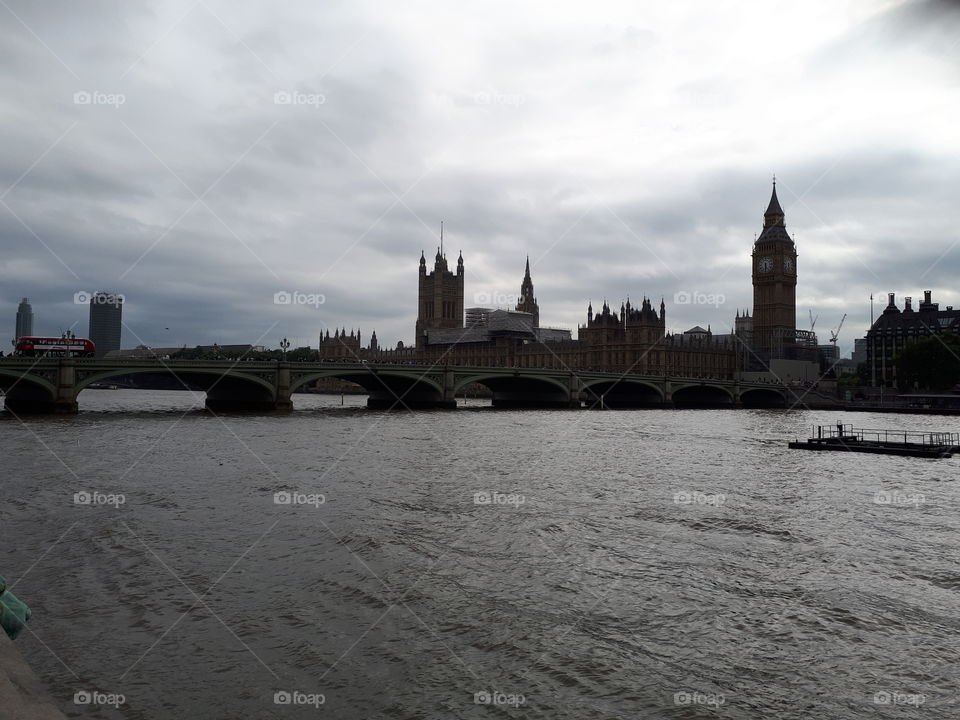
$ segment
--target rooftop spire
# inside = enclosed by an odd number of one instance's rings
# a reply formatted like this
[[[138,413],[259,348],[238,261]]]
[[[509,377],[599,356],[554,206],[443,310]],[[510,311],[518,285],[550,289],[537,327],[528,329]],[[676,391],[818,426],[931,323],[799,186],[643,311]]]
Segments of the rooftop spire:
[[[441,219],[440,228],[440,253],[442,256],[443,238],[443,222]]]
[[[777,197],[776,188],[776,180],[774,175],[773,182],[773,188],[771,198],[767,209],[764,214],[764,227],[784,222],[784,212],[781,207]]]

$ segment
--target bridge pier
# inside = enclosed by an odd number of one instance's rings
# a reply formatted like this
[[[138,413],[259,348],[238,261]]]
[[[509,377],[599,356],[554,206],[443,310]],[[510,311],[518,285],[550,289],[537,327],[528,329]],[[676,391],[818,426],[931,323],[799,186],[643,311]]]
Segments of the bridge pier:
[[[290,366],[289,362],[282,361],[277,364],[276,379],[276,395],[274,403],[274,411],[279,412],[289,412],[293,410],[293,405],[291,395],[291,383]]]
[[[76,379],[75,361],[71,359],[62,359],[57,364],[53,392],[24,378],[9,389],[5,395],[4,402],[5,407],[16,414],[77,414],[78,410],[77,394],[75,389]]]
[[[675,409],[676,407],[673,399],[672,384],[665,376],[662,385],[663,399],[662,404],[662,408],[667,409]]]

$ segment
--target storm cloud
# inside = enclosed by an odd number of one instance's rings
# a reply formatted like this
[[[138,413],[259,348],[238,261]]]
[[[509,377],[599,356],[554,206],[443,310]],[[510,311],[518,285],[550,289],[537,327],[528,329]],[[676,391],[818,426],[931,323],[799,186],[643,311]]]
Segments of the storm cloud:
[[[124,293],[124,347],[238,343],[314,345],[321,331],[342,326],[377,332],[383,346],[413,340],[419,254],[435,255],[442,219],[447,257],[465,256],[467,307],[485,295],[517,293],[528,254],[543,324],[572,328],[584,320],[587,302],[666,299],[668,328],[681,331],[696,324],[727,331],[737,309],[751,307],[750,253],[776,172],[778,193],[799,250],[798,327],[807,327],[807,310],[821,317],[817,330],[833,327],[848,313],[840,344],[846,352],[869,325],[871,294],[919,295],[928,288],[942,304],[959,305],[960,137],[954,127],[960,99],[960,19],[956,3],[871,1],[719,4],[394,3],[43,2],[0,3],[0,124],[5,142],[0,168],[0,299],[10,336],[19,297],[31,297],[39,333],[86,332],[87,307],[73,302],[78,290]],[[277,292],[322,294],[323,305],[275,304]],[[677,293],[709,294],[723,303],[678,305]]]

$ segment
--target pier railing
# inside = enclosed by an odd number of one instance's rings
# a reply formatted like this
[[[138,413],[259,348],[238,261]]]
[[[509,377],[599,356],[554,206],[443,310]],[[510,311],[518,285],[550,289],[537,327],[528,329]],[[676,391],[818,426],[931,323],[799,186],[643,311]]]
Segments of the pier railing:
[[[960,446],[960,433],[940,432],[917,432],[881,429],[858,429],[850,425],[837,424],[825,426],[813,426],[812,430],[811,439],[820,440],[850,441],[884,443],[897,443],[935,447],[948,446],[955,447]]]

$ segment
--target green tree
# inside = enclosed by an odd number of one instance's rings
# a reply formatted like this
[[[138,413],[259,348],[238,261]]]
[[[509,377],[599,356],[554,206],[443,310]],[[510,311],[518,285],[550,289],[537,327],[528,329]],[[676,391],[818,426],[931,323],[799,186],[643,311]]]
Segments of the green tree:
[[[288,361],[294,362],[313,361],[317,361],[318,350],[305,346],[288,351],[287,356]]]
[[[900,390],[908,390],[915,388],[926,390],[942,390],[949,389],[960,383],[960,336],[953,334],[943,334],[921,339],[907,347],[896,359],[898,383]]]

